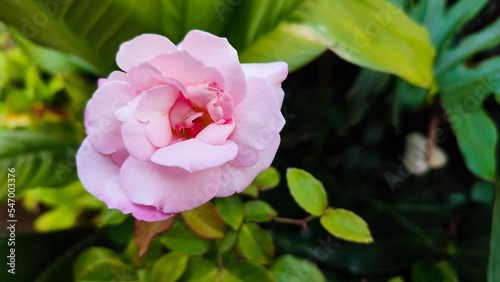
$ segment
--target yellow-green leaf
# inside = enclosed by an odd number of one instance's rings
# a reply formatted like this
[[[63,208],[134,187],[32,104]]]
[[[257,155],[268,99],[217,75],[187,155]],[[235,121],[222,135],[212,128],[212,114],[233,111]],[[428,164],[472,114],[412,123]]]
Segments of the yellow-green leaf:
[[[135,222],[135,231],[134,235],[138,246],[139,252],[139,257],[142,257],[148,250],[152,241],[157,235],[167,231],[172,227],[175,221],[176,215],[175,215],[165,220],[153,222],[149,222],[137,220]]]
[[[248,220],[258,222],[264,222],[269,221],[273,218],[271,217],[277,216],[277,212],[267,203],[261,200],[252,200],[254,201],[249,201],[245,203],[245,218]]]
[[[369,230],[366,222],[360,217],[354,213],[350,211],[342,209],[334,209],[330,208],[320,217],[320,221],[322,225],[328,232],[337,237],[345,240],[360,243],[370,243],[374,241]]]
[[[183,212],[181,214],[185,221],[188,227],[199,236],[203,238],[212,239],[221,238],[223,237],[224,227],[223,221],[219,213],[214,205],[209,202],[199,207],[189,211]]]
[[[315,178],[309,173],[303,170],[295,168],[289,168],[286,175],[288,186],[293,197],[300,207],[309,213],[318,216],[322,215],[327,206],[327,199],[326,192],[321,182]]]
[[[241,228],[238,239],[238,246],[241,251],[246,258],[252,261],[258,262],[262,264],[269,264],[274,254],[274,245],[272,239],[267,231],[261,228],[257,225],[250,222],[245,224]]]
[[[239,228],[243,220],[244,216],[244,211],[243,204],[239,196],[235,195],[234,196],[223,198],[216,198],[215,201],[216,206],[223,220],[235,230]]]
[[[173,251],[161,257],[154,265],[151,276],[152,276],[152,281],[170,282],[177,281],[182,275],[186,269],[189,257],[187,253],[177,251]]]

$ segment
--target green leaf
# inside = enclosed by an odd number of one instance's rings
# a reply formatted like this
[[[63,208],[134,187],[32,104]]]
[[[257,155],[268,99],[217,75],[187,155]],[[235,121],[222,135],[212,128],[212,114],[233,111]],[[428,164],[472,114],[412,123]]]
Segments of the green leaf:
[[[254,198],[258,198],[259,194],[259,188],[257,184],[254,180],[243,192],[242,190],[242,194],[250,196]]]
[[[263,222],[270,221],[273,217],[277,216],[277,212],[267,203],[261,200],[252,200],[254,201],[249,201],[245,203],[245,219],[252,221],[259,222]]]
[[[383,0],[364,1],[324,0],[311,0],[309,1],[290,1],[291,3],[270,5],[268,1],[244,1],[240,8],[239,20],[232,27],[232,34],[239,33],[246,37],[245,43],[236,46],[243,46],[240,58],[242,62],[265,62],[282,60],[288,63],[290,70],[294,70],[319,55],[328,48],[344,59],[364,67],[397,75],[413,84],[423,87],[433,86],[432,65],[435,52],[430,43],[427,30],[414,22],[400,10]],[[237,36],[229,37],[236,42],[243,41]],[[287,5],[281,11],[279,5]],[[278,16],[269,17],[269,14]]]
[[[470,195],[472,200],[478,203],[489,204],[493,203],[495,190],[494,185],[491,183],[486,182],[482,181],[476,181],[473,186],[471,190],[471,194]]]
[[[174,215],[165,220],[153,222],[149,222],[137,220],[135,222],[135,231],[134,235],[138,246],[139,254],[140,259],[148,250],[152,241],[157,235],[167,231],[173,226],[177,215]]]
[[[320,221],[322,225],[328,232],[337,237],[345,240],[360,243],[370,243],[374,241],[371,235],[366,222],[360,217],[354,213],[350,211],[342,209],[334,209],[330,208],[326,210],[325,214],[320,217]]]
[[[271,267],[271,271],[279,282],[298,281],[309,281],[322,282],[326,280],[323,274],[320,270],[315,264],[310,261],[306,259],[302,259],[295,257],[291,255],[284,255],[279,258],[274,262]]]
[[[235,230],[239,228],[243,220],[244,216],[244,211],[242,202],[238,195],[224,198],[215,198],[215,204],[220,215],[225,222]]]
[[[45,133],[32,131],[10,130],[8,131],[0,131],[0,167],[5,168],[15,168],[16,190],[16,196],[18,196],[25,190],[29,188],[40,187],[53,187],[65,185],[76,179],[76,165],[73,157],[76,152],[76,146],[80,145],[74,140],[64,140]],[[0,190],[0,199],[5,199],[8,193],[6,184]],[[7,183],[7,173],[2,173],[0,176],[1,183]]]
[[[190,257],[188,265],[186,271],[180,280],[187,282],[210,282],[217,281],[216,278],[218,273],[218,269],[216,265],[211,261],[202,258],[194,257]]]
[[[98,227],[100,228],[104,226],[111,225],[117,225],[121,223],[130,216],[129,214],[125,214],[119,210],[117,209],[105,209],[101,215],[99,221]]]
[[[268,232],[257,225],[249,222],[243,225],[239,233],[238,242],[238,246],[241,251],[246,258],[252,261],[258,262],[262,264],[266,264],[270,263],[274,254],[274,244]]]
[[[24,191],[26,196],[28,193],[30,198],[36,198],[39,202],[52,207],[64,206],[73,209],[83,209],[94,210],[103,208],[104,203],[96,198],[85,190],[80,181],[78,180],[64,187],[58,188],[37,188]]]
[[[201,206],[189,211],[183,212],[181,214],[185,222],[189,228],[199,236],[203,238],[212,239],[222,238],[224,230],[224,224],[220,214],[212,203],[208,202]]]
[[[395,277],[387,281],[388,282],[404,282],[404,279],[400,276],[396,276],[398,277]]]
[[[182,251],[190,254],[191,255],[200,255],[206,252],[210,247],[210,242],[201,238],[193,233],[186,225],[185,223],[177,221],[173,226],[168,232],[163,233],[160,237],[161,242],[167,247],[172,250]]]
[[[63,1],[46,1],[40,2],[28,0],[4,0],[0,12],[0,20],[17,28],[24,36],[44,45],[74,54],[85,60],[102,73],[106,73],[115,68],[114,60],[119,44],[141,33],[158,33],[161,26],[161,5],[159,1],[155,1],[140,3],[133,0],[116,0],[103,2],[98,0],[80,1]]]
[[[321,182],[315,178],[309,173],[303,170],[295,168],[289,168],[287,171],[286,177],[291,194],[300,207],[309,213],[318,216],[322,215],[328,205],[326,192]]]
[[[458,281],[458,277],[456,272],[451,268],[447,261],[431,262],[433,261],[424,261],[416,264],[412,267],[411,275],[412,281],[419,282],[438,282],[449,281],[451,282]]]
[[[44,213],[35,220],[34,225],[36,231],[43,232],[48,232],[66,229],[73,227],[75,224],[78,216],[82,210],[80,209],[76,209],[64,206],[62,206],[51,210]]]
[[[217,243],[218,248],[221,253],[224,253],[230,250],[234,245],[236,241],[237,237],[237,232],[231,229],[227,229],[225,233],[223,238],[218,240]]]
[[[267,269],[262,266],[252,262],[248,261],[234,261],[224,265],[224,269],[220,272],[220,282],[253,282],[257,281],[262,282],[277,282],[276,278]]]
[[[118,255],[110,249],[99,247],[91,247],[82,253],[78,258],[74,265],[73,270],[74,271],[75,281],[109,281],[113,280],[130,281],[136,280],[136,275],[134,269],[130,266],[123,263]]]
[[[189,257],[190,256],[186,253],[178,251],[173,251],[161,257],[154,265],[151,275],[152,277],[152,281],[170,282],[177,281],[182,275],[186,269]]]
[[[495,124],[482,108],[476,109],[468,113],[463,111],[460,107],[462,100],[459,99],[458,93],[448,93],[444,92],[442,95],[442,103],[449,117],[452,128],[457,138],[458,144],[464,158],[467,166],[474,174],[483,179],[489,181],[494,181],[496,177],[496,169],[497,165],[496,154],[496,146],[498,142],[498,134]]]
[[[276,168],[272,167],[269,167],[268,169],[261,173],[257,176],[257,182],[260,187],[261,190],[265,190],[270,189],[275,187],[279,184],[280,180],[280,175]]]

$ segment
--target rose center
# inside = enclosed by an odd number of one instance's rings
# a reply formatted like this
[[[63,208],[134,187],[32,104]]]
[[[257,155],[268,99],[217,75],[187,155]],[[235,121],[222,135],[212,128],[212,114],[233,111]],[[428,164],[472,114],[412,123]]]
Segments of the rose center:
[[[183,124],[177,123],[172,130],[174,135],[188,139],[194,138],[204,129],[210,124],[214,122],[206,111],[192,104],[191,107],[195,112],[195,113],[187,117]]]

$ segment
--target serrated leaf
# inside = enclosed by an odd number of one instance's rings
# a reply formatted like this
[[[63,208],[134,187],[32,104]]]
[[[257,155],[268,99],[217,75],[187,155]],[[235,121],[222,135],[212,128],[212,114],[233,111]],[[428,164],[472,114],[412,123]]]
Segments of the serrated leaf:
[[[277,282],[276,278],[267,269],[260,265],[249,261],[235,261],[225,264],[219,276],[219,282],[253,282],[257,281],[262,282]]]
[[[220,214],[212,203],[208,202],[203,205],[194,209],[189,211],[183,212],[181,214],[187,226],[194,232],[199,236],[203,238],[212,239],[222,238],[224,230],[224,224]]]
[[[327,199],[326,192],[321,182],[315,178],[309,173],[303,170],[295,168],[289,168],[287,171],[286,177],[291,194],[300,207],[310,214],[318,216],[322,215],[328,204]]]
[[[109,249],[101,247],[91,247],[83,252],[78,258],[73,267],[74,277],[75,275],[75,281],[107,281],[116,280],[119,274],[119,280],[124,281],[132,281],[136,280],[136,275],[133,267],[130,266],[123,263],[118,255],[113,251]]]
[[[238,240],[238,246],[241,251],[246,258],[252,261],[258,262],[262,264],[266,264],[270,263],[274,254],[274,244],[268,232],[257,225],[253,223],[249,222],[242,226],[240,230]]]
[[[261,173],[257,176],[257,182],[261,189],[265,190],[273,188],[279,185],[280,179],[280,175],[277,169],[273,167],[269,167],[268,169]]]
[[[320,217],[320,221],[322,225],[328,232],[337,237],[345,240],[360,243],[370,243],[374,241],[371,235],[366,222],[360,217],[354,213],[350,211],[342,209],[334,209],[330,208]]]
[[[186,269],[188,263],[189,255],[186,253],[177,251],[173,251],[163,256],[153,265],[153,269],[151,275],[152,281],[171,282],[177,281],[182,275]]]
[[[244,211],[243,204],[240,198],[236,196],[232,196],[224,198],[215,198],[215,204],[223,220],[236,231],[239,228],[243,220],[244,216]]]
[[[139,258],[141,258],[148,250],[153,239],[158,235],[169,230],[174,224],[177,215],[174,215],[169,218],[165,220],[153,222],[149,222],[137,220],[135,222],[135,229],[134,236],[138,246],[139,252]]]
[[[210,242],[206,240],[201,238],[195,234],[187,227],[185,223],[177,221],[170,230],[160,235],[160,241],[167,247],[172,250],[182,251],[190,254],[191,255],[200,255],[206,252],[210,247]]]
[[[218,273],[218,268],[213,262],[206,259],[195,257],[190,257],[186,271],[180,280],[187,282],[211,282],[215,281]]]
[[[326,280],[323,274],[320,270],[315,264],[310,261],[306,259],[302,259],[295,257],[291,255],[284,255],[274,261],[271,267],[271,271],[279,282],[298,281],[309,281],[322,282]]]
[[[123,222],[129,215],[130,214],[125,214],[119,210],[117,209],[105,209],[101,215],[99,221],[98,227],[100,228],[107,225],[117,225]]]
[[[270,221],[273,217],[277,216],[277,212],[267,203],[261,200],[252,200],[254,201],[250,201],[246,202],[244,207],[245,213],[245,219],[252,221],[259,222],[263,222]]]

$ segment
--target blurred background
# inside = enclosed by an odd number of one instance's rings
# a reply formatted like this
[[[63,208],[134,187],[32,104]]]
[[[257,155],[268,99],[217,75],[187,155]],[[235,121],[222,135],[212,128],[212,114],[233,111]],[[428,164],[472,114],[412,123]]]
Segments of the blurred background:
[[[0,227],[0,281],[79,281],[80,266],[74,263],[86,249],[97,246],[112,250],[126,271],[109,274],[109,281],[141,281],[141,269],[145,270],[172,247],[153,240],[156,253],[139,262],[133,242],[134,222],[132,217],[109,211],[104,204],[85,191],[76,175],[75,154],[86,133],[82,124],[85,105],[97,87],[97,79],[117,69],[114,58],[120,44],[142,33],[159,33],[178,43],[190,29],[201,29],[227,38],[239,52],[241,62],[287,61],[291,72],[283,84],[286,95],[282,110],[287,123],[282,133],[282,142],[273,165],[281,175],[279,186],[258,194],[246,193],[240,197],[245,202],[257,197],[268,203],[283,217],[300,219],[308,215],[295,204],[286,185],[285,173],[288,167],[304,168],[323,183],[331,206],[354,211],[368,223],[374,240],[373,244],[358,244],[335,238],[322,228],[319,221],[309,222],[308,228],[271,222],[259,223],[273,237],[275,258],[287,253],[313,261],[328,281],[500,281],[500,209],[492,218],[498,170],[498,126],[500,119],[500,0],[395,0],[391,1],[337,0],[234,0],[144,1],[0,0]],[[16,223],[16,273],[14,278],[7,271],[9,202],[7,167],[16,169],[15,215]],[[209,251],[199,257],[215,262],[218,256]],[[427,138],[434,140],[432,150],[420,144]],[[191,281],[183,275],[179,281]]]

